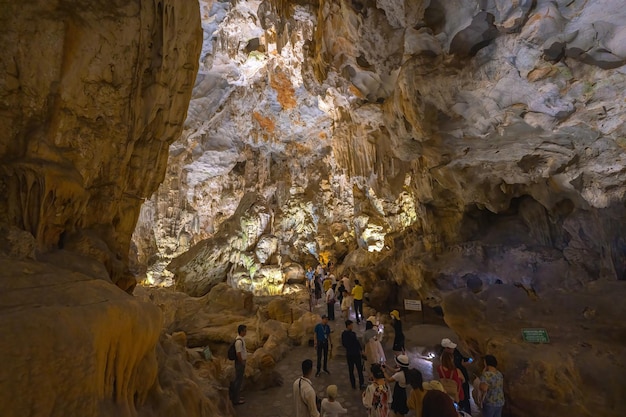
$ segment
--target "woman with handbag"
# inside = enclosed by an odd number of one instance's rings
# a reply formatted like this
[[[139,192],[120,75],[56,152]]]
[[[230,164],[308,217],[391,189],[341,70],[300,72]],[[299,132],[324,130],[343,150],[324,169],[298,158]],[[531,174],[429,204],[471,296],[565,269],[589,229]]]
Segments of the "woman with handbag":
[[[395,382],[393,392],[391,408],[394,412],[395,416],[403,416],[409,412],[409,409],[407,403],[407,396],[406,387],[408,383],[407,378],[407,374],[409,371],[409,365],[410,365],[408,356],[404,355],[395,356],[395,361],[398,366],[394,374],[387,378],[388,383]],[[383,365],[383,370],[387,369]]]

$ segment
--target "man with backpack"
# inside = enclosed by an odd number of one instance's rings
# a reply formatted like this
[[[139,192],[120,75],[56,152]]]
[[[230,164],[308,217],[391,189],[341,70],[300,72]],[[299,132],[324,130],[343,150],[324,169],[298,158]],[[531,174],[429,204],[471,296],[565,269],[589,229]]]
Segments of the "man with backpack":
[[[293,396],[295,408],[295,417],[319,417],[320,415],[317,404],[317,395],[310,379],[313,368],[313,360],[307,359],[302,362],[302,377],[297,378],[294,382],[293,387]]]
[[[230,397],[233,405],[245,404],[245,400],[240,395],[240,391],[244,376],[247,354],[245,342],[244,338],[247,332],[247,326],[241,323],[238,327],[238,335],[229,349],[228,355],[230,359],[235,361],[235,378],[232,382],[230,388]]]

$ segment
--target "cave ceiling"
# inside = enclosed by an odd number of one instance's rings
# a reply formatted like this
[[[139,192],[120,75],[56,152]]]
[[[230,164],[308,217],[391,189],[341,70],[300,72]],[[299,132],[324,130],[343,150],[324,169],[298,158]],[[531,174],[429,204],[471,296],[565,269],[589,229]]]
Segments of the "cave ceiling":
[[[624,108],[624,12],[609,1],[585,2],[342,1],[338,2],[241,1],[201,3],[204,37],[199,70],[182,136],[171,146],[165,182],[143,206],[132,243],[137,267],[146,271],[148,282],[170,285],[178,275],[180,287],[200,296],[225,278],[244,288],[263,291],[279,272],[266,270],[315,263],[319,256],[348,261],[350,271],[376,266],[387,276],[416,290],[435,287],[443,268],[452,288],[464,285],[462,277],[471,272],[491,284],[497,280],[544,288],[534,266],[547,258],[561,265],[570,285],[597,279],[615,280],[624,274],[623,207],[625,169]],[[497,266],[489,256],[474,256],[492,250],[503,252],[503,263]],[[442,259],[456,257],[444,267]]]

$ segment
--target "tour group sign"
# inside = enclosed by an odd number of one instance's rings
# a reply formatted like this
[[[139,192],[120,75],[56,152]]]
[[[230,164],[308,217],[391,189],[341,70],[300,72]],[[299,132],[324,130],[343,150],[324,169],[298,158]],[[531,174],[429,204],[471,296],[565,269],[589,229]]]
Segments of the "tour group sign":
[[[522,337],[525,342],[534,343],[549,343],[549,339],[548,334],[546,329],[542,328],[523,328],[522,331]]]

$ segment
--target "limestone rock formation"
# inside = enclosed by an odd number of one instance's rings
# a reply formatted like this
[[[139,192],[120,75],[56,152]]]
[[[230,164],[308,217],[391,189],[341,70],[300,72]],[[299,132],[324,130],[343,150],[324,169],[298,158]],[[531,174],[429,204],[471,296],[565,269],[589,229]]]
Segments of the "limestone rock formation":
[[[194,351],[203,353],[191,360],[195,369],[193,380],[198,379],[198,385],[211,385],[207,389],[210,394],[206,400],[218,405],[221,413],[229,409],[224,403],[225,392],[234,375],[234,367],[232,362],[226,359],[226,350],[237,334],[237,325],[242,324],[248,325],[246,344],[249,354],[246,366],[245,376],[247,383],[261,389],[282,384],[282,377],[275,371],[275,365],[282,359],[293,344],[307,344],[313,332],[313,327],[319,320],[319,316],[305,310],[306,306],[302,299],[296,298],[290,300],[284,299],[255,298],[259,303],[253,303],[251,293],[234,289],[225,283],[221,283],[212,288],[209,293],[202,297],[191,297],[186,294],[160,288],[138,288],[135,295],[143,301],[154,303],[164,314],[164,326],[167,340],[175,339],[179,345],[187,351],[187,355],[193,357]]]
[[[4,336],[0,345],[0,353],[4,363],[0,380],[0,402],[3,406],[3,414],[8,416],[29,415],[65,416],[70,415],[106,415],[135,416],[158,386],[158,371],[155,347],[162,329],[161,313],[156,307],[133,298],[108,282],[91,278],[81,273],[29,260],[15,261],[3,258],[0,272],[2,285],[0,300],[0,329]]]
[[[143,200],[151,195],[164,177],[169,145],[180,134],[198,65],[197,60],[201,45],[198,3],[187,0],[147,2],[132,1],[123,5],[102,1],[91,2],[87,9],[82,3],[30,0],[25,2],[5,4],[0,12],[0,40],[4,46],[0,68],[0,109],[4,127],[0,136],[0,201],[1,223],[15,226],[35,236],[37,250],[42,252],[61,247],[97,259],[105,264],[112,281],[124,289],[134,287],[134,280],[127,270],[129,244]]]
[[[224,350],[237,322],[250,323],[252,356],[246,377],[263,387],[281,382],[273,370],[288,343],[306,344],[316,318],[303,307],[302,270],[319,259],[337,261],[337,272],[362,279],[371,305],[381,310],[400,306],[403,298],[421,298],[427,306],[441,308],[447,322],[477,354],[497,353],[507,380],[506,393],[513,415],[571,415],[570,401],[579,416],[617,416],[624,389],[612,382],[607,369],[623,375],[621,301],[626,294],[625,157],[626,11],[618,1],[472,1],[449,0],[306,1],[268,0],[200,2],[189,0],[115,3],[29,0],[4,4],[0,12],[0,39],[4,47],[0,67],[0,192],[0,258],[3,268],[0,325],[8,336],[0,347],[3,412],[12,415],[216,415],[232,412],[223,389],[233,367],[199,353]],[[124,293],[136,285],[129,268],[145,272],[148,284],[172,284],[198,297],[154,290],[140,301]],[[544,326],[554,338],[548,346],[532,346],[520,341],[519,326]],[[258,297],[275,294],[292,298],[294,307]],[[87,381],[67,387],[59,381]]]
[[[167,343],[158,344],[163,325],[160,311],[151,304],[138,301],[122,290],[132,291],[136,278],[128,270],[130,241],[143,200],[152,194],[164,177],[169,145],[181,132],[197,69],[202,37],[198,4],[190,0],[161,0],[152,2],[64,1],[29,0],[3,3],[0,12],[0,118],[3,127],[0,136],[0,305],[0,326],[3,336],[0,346],[0,402],[3,416],[110,416],[195,415],[221,415],[199,388],[174,370],[167,370]]]
[[[513,305],[538,299],[553,306],[566,295],[585,297],[598,293],[593,285],[624,296],[623,280],[626,270],[624,115],[625,56],[620,43],[626,22],[624,9],[615,2],[505,1],[462,1],[292,2],[267,0],[213,4],[205,18],[206,43],[184,134],[170,152],[170,171],[164,184],[143,209],[135,237],[140,263],[148,264],[148,281],[164,284],[176,278],[183,288],[192,269],[198,278],[204,273],[197,266],[217,255],[210,250],[200,256],[199,248],[212,248],[238,216],[237,210],[247,193],[259,194],[274,217],[273,229],[247,247],[278,248],[282,261],[301,266],[329,256],[338,261],[338,271],[361,279],[372,302],[380,309],[400,304],[403,298],[418,298],[443,309],[451,328],[470,339],[471,315],[456,314],[448,294],[469,288],[478,299],[493,291],[496,283],[521,291],[501,294],[502,303]],[[564,400],[536,378],[523,378],[506,392],[517,412],[547,415]],[[495,352],[502,356],[503,369],[517,376],[522,362],[538,352],[516,341],[508,352],[484,342],[508,331],[506,319],[516,311],[503,312],[501,322],[477,326],[485,331],[475,353]],[[223,249],[255,265],[278,265],[265,251]],[[561,359],[570,371],[588,369],[567,338]],[[578,406],[584,416],[596,411],[611,416],[610,405],[582,398]],[[219,281],[227,281],[225,258],[202,268],[221,268]],[[566,313],[559,325],[565,333],[579,331]],[[536,400],[536,392],[547,393],[540,399],[551,406],[523,408]],[[176,256],[174,277],[163,269]],[[598,317],[600,327],[611,326],[610,315]],[[212,285],[207,281],[193,284],[203,292]],[[244,283],[250,275],[247,267],[239,275]],[[604,348],[597,344],[591,356],[601,355]],[[196,243],[192,254],[180,255]]]

